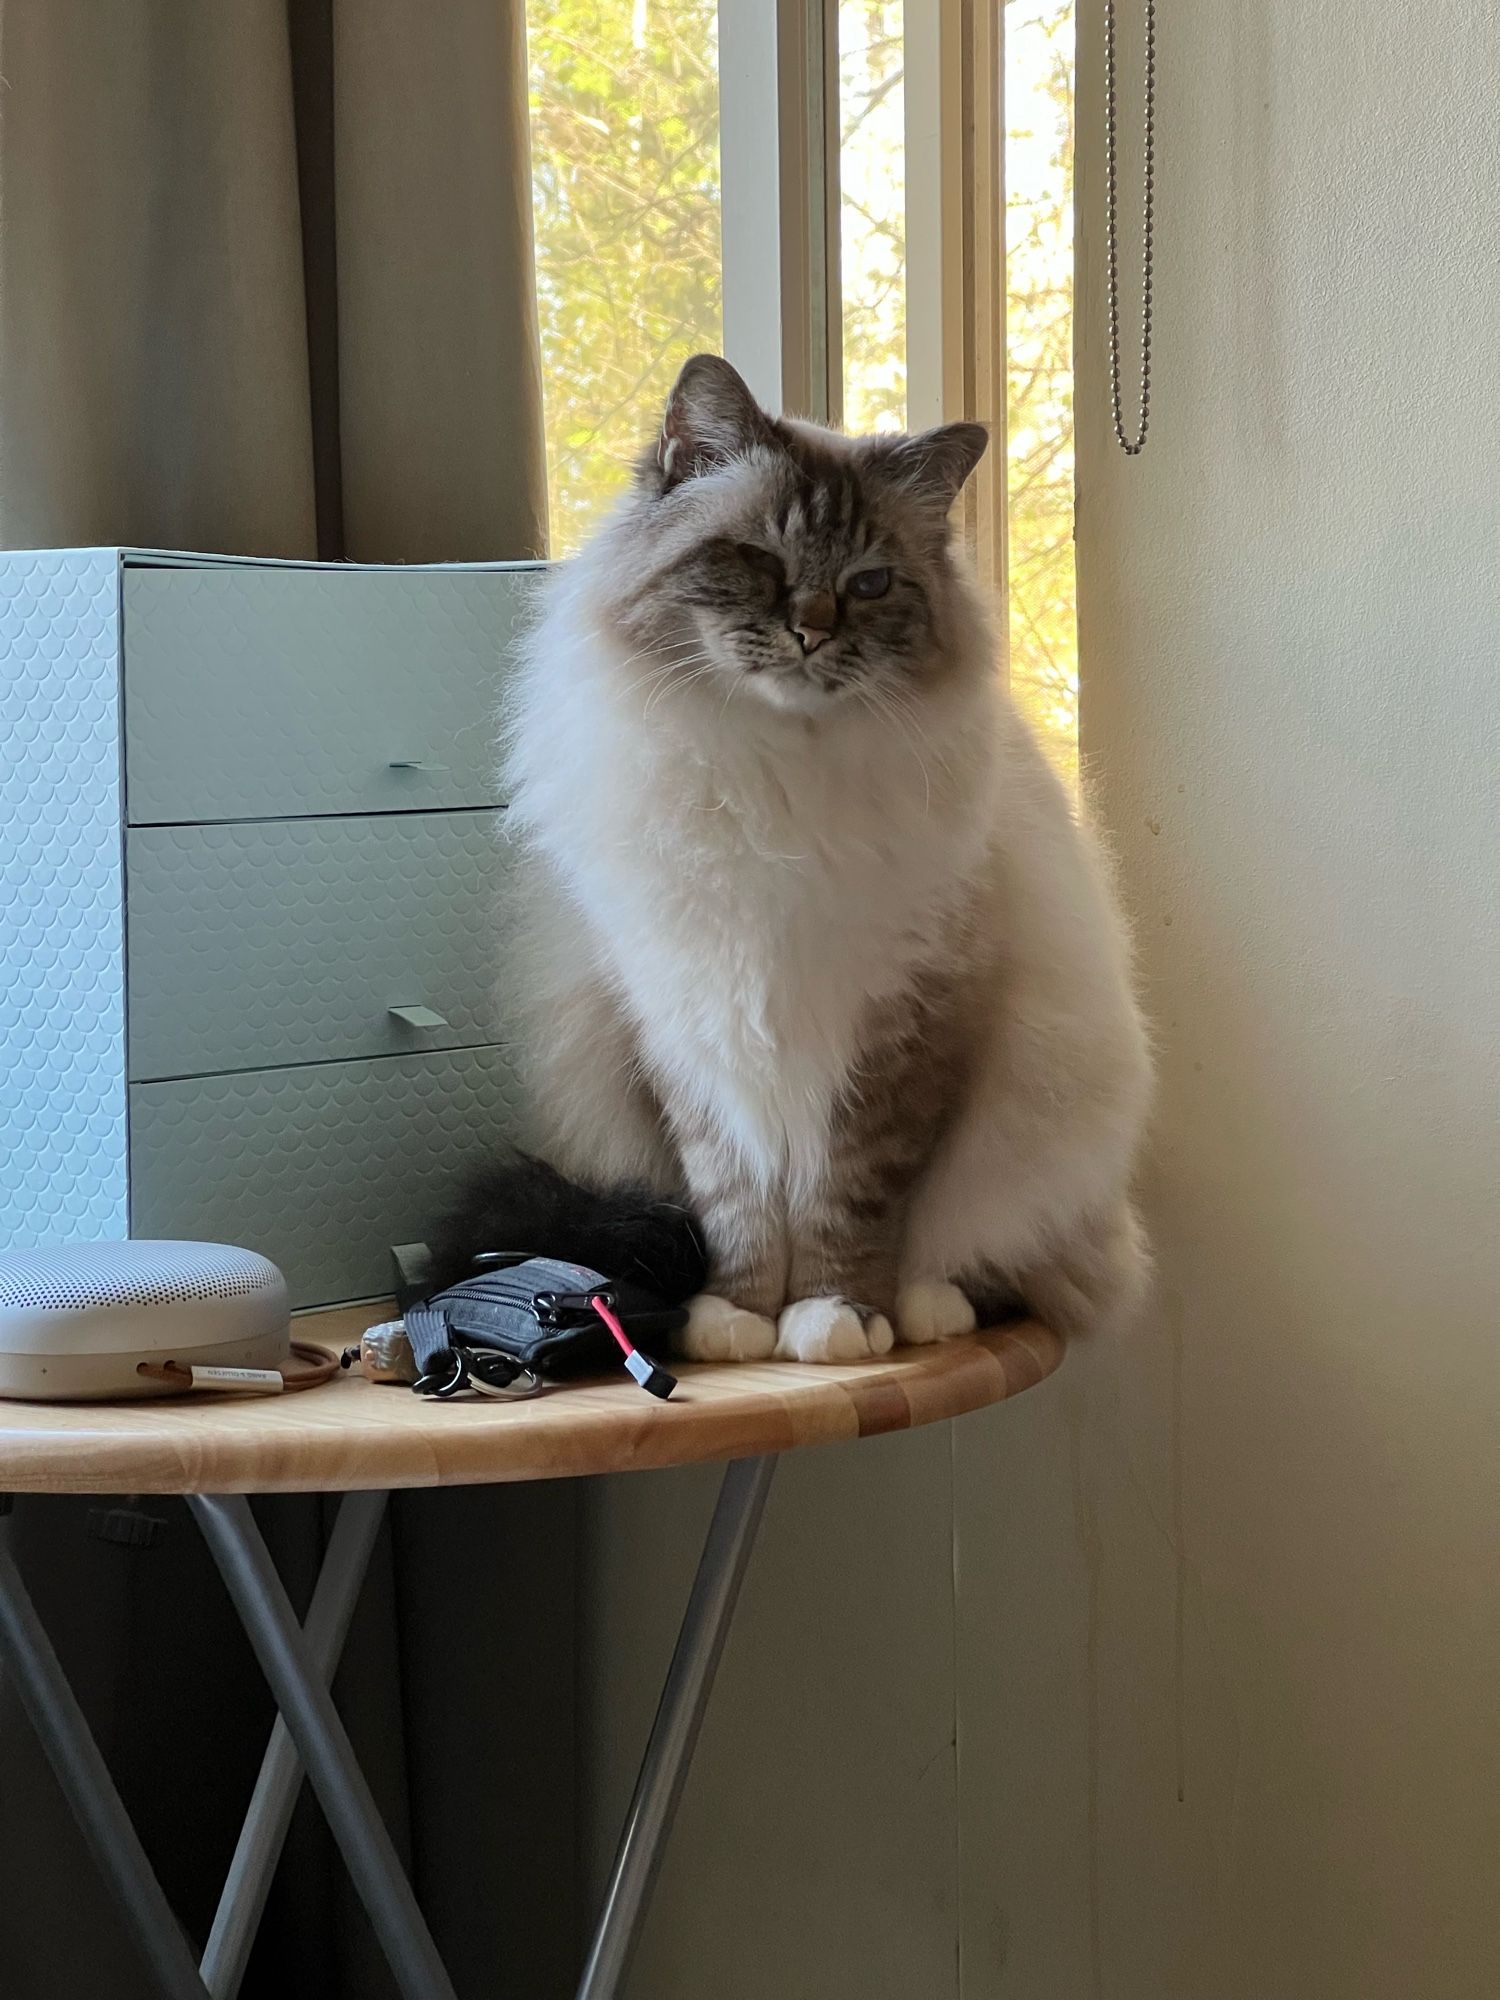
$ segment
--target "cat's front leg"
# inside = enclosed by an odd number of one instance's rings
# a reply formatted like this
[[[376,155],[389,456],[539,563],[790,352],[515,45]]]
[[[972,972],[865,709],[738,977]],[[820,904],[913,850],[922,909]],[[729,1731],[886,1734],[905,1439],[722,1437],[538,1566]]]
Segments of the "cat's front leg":
[[[703,1229],[709,1253],[709,1290],[690,1302],[688,1323],[678,1338],[679,1349],[687,1358],[701,1360],[764,1360],[774,1352],[777,1335],[775,1320],[786,1298],[787,1246],[784,1212],[771,1183],[707,1115],[670,1107],[668,1112],[683,1163],[691,1203]]]
[[[846,1187],[831,1179],[815,1201],[806,1205],[793,1217],[788,1303],[779,1316],[776,1353],[785,1359],[839,1363],[888,1353],[894,1343],[891,1315],[895,1303],[897,1218],[887,1213],[884,1202],[862,1212]]]
[[[893,1323],[904,1326],[898,1280],[907,1213],[916,1180],[929,1158],[956,1084],[956,997],[951,987],[935,980],[891,1003],[869,1024],[860,1062],[834,1108],[824,1166],[811,1192],[791,1210],[788,1304],[779,1316],[777,1354],[790,1360],[840,1362],[882,1355],[894,1345]]]
[[[854,1159],[834,1155],[827,1178],[817,1197],[794,1213],[788,1292],[790,1302],[779,1315],[776,1353],[783,1358],[811,1362],[845,1362],[884,1355],[893,1348],[899,1248],[907,1190],[917,1162],[908,1163],[904,1146],[898,1156],[869,1151]]]

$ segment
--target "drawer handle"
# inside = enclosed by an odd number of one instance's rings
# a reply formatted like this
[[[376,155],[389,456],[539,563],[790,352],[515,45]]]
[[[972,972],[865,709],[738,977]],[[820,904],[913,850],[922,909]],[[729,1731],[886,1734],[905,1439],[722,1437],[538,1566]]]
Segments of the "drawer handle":
[[[450,1026],[445,1016],[424,1005],[414,1004],[410,1005],[393,1005],[387,1010],[391,1016],[413,1029],[432,1029]]]
[[[444,773],[449,769],[447,765],[431,761],[403,759],[389,762],[389,769],[401,771],[413,771],[427,773]]]

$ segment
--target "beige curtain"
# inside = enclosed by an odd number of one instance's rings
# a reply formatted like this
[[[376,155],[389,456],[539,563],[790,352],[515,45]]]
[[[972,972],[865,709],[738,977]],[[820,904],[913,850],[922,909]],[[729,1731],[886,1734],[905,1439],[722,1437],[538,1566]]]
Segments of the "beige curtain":
[[[544,548],[545,492],[531,267],[522,0],[0,0],[0,546],[110,544],[387,561],[521,557]],[[397,1496],[338,1680],[339,1701],[460,1991],[508,2000],[563,2000],[576,1979],[573,1492],[562,1487]],[[181,1503],[161,1504],[162,1545],[138,1550],[90,1538],[88,1501],[19,1500],[7,1533],[174,1905],[201,1946],[270,1723],[269,1698]],[[0,1993],[7,2000],[150,2000],[152,1986],[72,1824],[14,1696],[0,1680]],[[242,2000],[394,2000],[394,1990],[317,1812],[303,1799]],[[305,1604],[330,1519],[325,1502],[291,1497],[259,1509],[290,1589]]]
[[[0,546],[127,544],[376,561],[473,559],[541,553],[546,536],[539,369],[532,287],[522,0],[0,0]]]

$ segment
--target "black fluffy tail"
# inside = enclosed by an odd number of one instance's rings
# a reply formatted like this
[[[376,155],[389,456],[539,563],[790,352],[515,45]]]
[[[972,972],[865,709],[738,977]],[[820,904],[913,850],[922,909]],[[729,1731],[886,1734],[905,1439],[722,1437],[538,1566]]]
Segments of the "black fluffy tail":
[[[678,1305],[704,1289],[707,1275],[706,1251],[698,1222],[685,1207],[636,1188],[601,1193],[575,1184],[542,1160],[517,1152],[474,1173],[432,1239],[431,1289],[440,1289],[473,1274],[475,1256],[486,1251],[506,1251],[558,1258],[588,1266],[610,1278],[635,1280],[669,1305]]]

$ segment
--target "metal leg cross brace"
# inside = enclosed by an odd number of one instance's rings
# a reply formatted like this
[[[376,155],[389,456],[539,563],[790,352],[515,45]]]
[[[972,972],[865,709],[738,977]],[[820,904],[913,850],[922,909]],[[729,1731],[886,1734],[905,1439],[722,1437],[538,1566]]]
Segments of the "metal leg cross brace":
[[[8,1548],[0,1540],[0,1658],[14,1674],[25,1708],[79,1824],[166,2000],[235,2000],[302,1781],[302,1766],[284,1722],[275,1725],[201,1966],[194,1965],[191,1949],[151,1867]],[[332,1677],[370,1560],[387,1497],[384,1493],[358,1493],[343,1497],[308,1615],[304,1641],[325,1684]]]
[[[305,1768],[405,2000],[455,2000],[455,1995],[339,1718],[328,1687],[364,1579],[387,1496],[374,1492],[344,1497],[304,1629],[299,1625],[245,1497],[187,1496],[269,1683],[279,1713],[200,1968],[147,1858],[8,1549],[0,1539],[0,1663],[15,1675],[24,1705],[107,1883],[121,1906],[165,2000],[235,2000]],[[619,2000],[674,1819],[769,1490],[773,1458],[735,1461],[726,1471],[627,1819],[577,2000]]]
[[[404,2000],[457,2000],[328,1690],[245,1497],[196,1495],[188,1498],[235,1605]]]
[[[213,2000],[236,2000],[301,1786],[304,1770],[285,1722],[278,1714],[199,1969]],[[332,1680],[368,1568],[387,1500],[385,1492],[347,1494],[341,1502],[304,1627],[306,1643],[325,1685]]]

